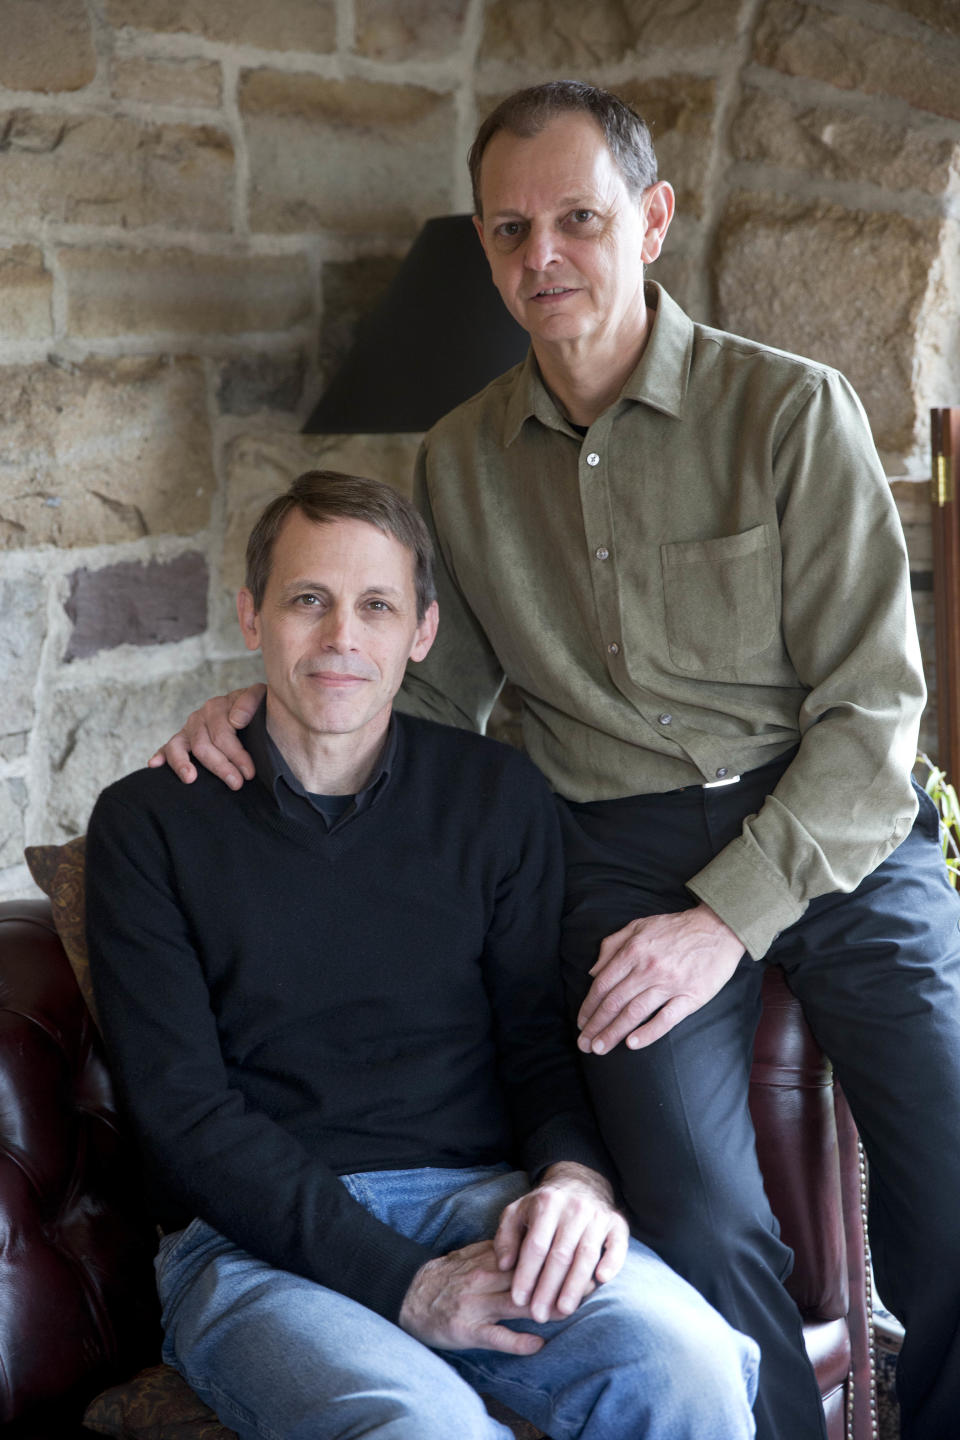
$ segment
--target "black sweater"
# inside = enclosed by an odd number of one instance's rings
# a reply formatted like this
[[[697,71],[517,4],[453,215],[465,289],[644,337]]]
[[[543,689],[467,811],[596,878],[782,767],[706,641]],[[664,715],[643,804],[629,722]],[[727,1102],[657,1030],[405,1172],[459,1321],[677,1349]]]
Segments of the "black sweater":
[[[563,1019],[556,953],[562,870],[554,803],[540,775],[523,757],[490,740],[400,715],[391,772],[370,806],[333,831],[283,816],[268,786],[257,780],[235,794],[205,772],[186,788],[166,769],[135,773],[106,790],[96,805],[88,836],[88,931],[97,1004],[123,1099],[141,1138],[159,1217],[169,1230],[199,1215],[241,1247],[279,1267],[309,1276],[395,1319],[413,1274],[433,1253],[389,1229],[358,1205],[335,1177],[352,1171],[513,1161],[534,1174],[561,1158],[607,1168],[580,1091],[573,1042]]]

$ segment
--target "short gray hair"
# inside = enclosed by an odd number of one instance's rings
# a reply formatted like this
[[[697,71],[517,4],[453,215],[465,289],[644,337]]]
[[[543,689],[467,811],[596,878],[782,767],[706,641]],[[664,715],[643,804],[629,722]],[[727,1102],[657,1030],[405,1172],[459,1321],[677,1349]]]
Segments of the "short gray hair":
[[[503,129],[521,138],[532,138],[560,113],[582,113],[591,117],[598,125],[631,194],[637,197],[657,180],[657,162],[648,126],[632,108],[612,93],[579,81],[561,80],[544,83],[515,92],[503,100],[481,124],[468,156],[475,212],[481,218],[480,174],[483,155],[493,136]]]

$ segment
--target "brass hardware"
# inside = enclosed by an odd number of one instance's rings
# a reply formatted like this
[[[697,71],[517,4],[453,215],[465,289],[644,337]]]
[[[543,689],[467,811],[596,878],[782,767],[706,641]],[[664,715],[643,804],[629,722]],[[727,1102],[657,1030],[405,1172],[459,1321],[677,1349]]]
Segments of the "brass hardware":
[[[938,454],[933,457],[934,463],[931,490],[931,499],[934,504],[941,507],[953,502],[955,495],[954,475],[950,456],[943,454]]]

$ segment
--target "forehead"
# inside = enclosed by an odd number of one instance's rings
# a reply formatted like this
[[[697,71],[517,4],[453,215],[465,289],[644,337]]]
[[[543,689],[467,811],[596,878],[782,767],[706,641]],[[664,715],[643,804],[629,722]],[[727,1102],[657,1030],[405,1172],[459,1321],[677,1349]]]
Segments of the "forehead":
[[[480,186],[485,216],[491,206],[512,208],[517,200],[552,202],[626,190],[625,181],[607,145],[603,132],[591,116],[579,112],[554,116],[535,136],[518,136],[507,130],[499,130],[484,150],[480,172]]]
[[[294,510],[283,521],[273,546],[270,580],[280,584],[295,578],[310,579],[320,583],[355,583],[363,588],[379,584],[400,588],[414,584],[414,555],[396,537],[363,520],[348,517],[315,522],[299,510]]]

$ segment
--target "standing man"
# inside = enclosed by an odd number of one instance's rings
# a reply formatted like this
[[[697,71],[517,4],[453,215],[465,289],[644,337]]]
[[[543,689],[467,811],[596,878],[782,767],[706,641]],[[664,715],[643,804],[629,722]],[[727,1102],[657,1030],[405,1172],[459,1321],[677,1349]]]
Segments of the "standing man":
[[[758,1432],[766,1440],[810,1440],[825,1430],[796,1310],[782,1285],[791,1263],[762,1189],[747,1106],[747,1086],[764,963],[782,966],[848,1096],[871,1161],[871,1238],[881,1294],[907,1327],[898,1376],[904,1438],[951,1440],[960,1412],[960,1232],[954,1213],[960,1178],[960,906],[942,871],[934,806],[910,781],[924,692],[900,525],[857,396],[834,370],[692,322],[642,271],[659,254],[673,214],[673,191],[658,178],[646,126],[611,94],[562,81],[509,96],[483,124],[471,152],[478,231],[503,301],[532,337],[528,360],[446,417],[427,436],[418,465],[417,501],[438,539],[444,631],[429,659],[405,684],[408,703],[423,714],[482,729],[505,675],[519,690],[526,748],[559,794],[568,860],[564,960],[589,1084],[638,1232],[762,1345]],[[252,770],[235,745],[223,703],[190,722],[165,753],[184,779],[193,775],[185,747],[235,785]],[[249,710],[233,696],[235,723]]]
[[[98,1009],[122,1094],[138,1132],[164,1234],[157,1265],[165,1334],[164,1357],[243,1439],[509,1440],[511,1431],[488,1415],[477,1393],[493,1395],[560,1440],[752,1440],[757,1345],[731,1330],[693,1289],[626,1233],[564,1031],[556,946],[563,878],[559,831],[549,788],[524,756],[481,737],[391,712],[407,661],[425,657],[437,627],[429,535],[411,504],[381,482],[311,471],[268,505],[251,534],[238,612],[247,647],[263,651],[267,697],[245,733],[258,762],[258,782],[233,795],[208,775],[186,799],[173,775],[141,770],[103,792],[89,826],[87,914]]]

